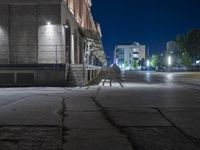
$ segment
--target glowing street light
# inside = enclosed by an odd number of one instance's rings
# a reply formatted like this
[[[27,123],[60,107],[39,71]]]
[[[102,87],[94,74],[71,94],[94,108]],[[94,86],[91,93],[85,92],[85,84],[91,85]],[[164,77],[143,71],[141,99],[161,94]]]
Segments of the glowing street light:
[[[47,22],[47,25],[51,25],[51,22]]]
[[[68,29],[70,27],[68,25],[64,25],[64,28]]]
[[[172,60],[171,56],[168,56],[168,65],[171,66],[172,64]]]
[[[147,61],[147,67],[151,66],[150,65],[150,61],[148,59]]]

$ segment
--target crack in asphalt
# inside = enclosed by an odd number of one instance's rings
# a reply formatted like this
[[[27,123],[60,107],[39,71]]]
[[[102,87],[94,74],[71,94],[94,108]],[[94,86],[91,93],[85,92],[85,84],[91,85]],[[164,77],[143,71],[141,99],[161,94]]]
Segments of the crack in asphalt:
[[[64,124],[65,117],[67,117],[66,113],[67,111],[67,107],[65,102],[66,98],[62,97],[61,107],[62,105],[60,112],[59,113],[61,117],[61,142],[62,140],[61,148],[58,150],[65,150],[63,148],[63,144],[67,142],[65,138],[66,134],[67,136],[67,131],[68,131],[70,130],[66,128]]]
[[[135,143],[134,142],[131,137],[131,134],[124,130],[124,129],[132,127],[143,128],[148,127],[150,126],[133,126],[127,127],[129,126],[123,126],[116,124],[114,120],[110,117],[107,111],[107,108],[102,106],[96,99],[96,98],[98,94],[100,90],[101,92],[101,88],[99,85],[99,89],[98,87],[96,94],[96,97],[91,97],[91,98],[94,102],[100,109],[101,112],[104,116],[106,120],[122,134],[126,136],[127,138],[127,140],[131,145],[134,150],[136,150],[141,149],[135,145],[138,145]],[[179,132],[187,139],[192,142],[195,146],[199,147],[199,145],[197,141],[199,141],[199,139],[196,139],[188,135],[180,128],[167,117],[159,108],[153,107],[148,107],[148,109],[153,109],[157,111],[161,116],[169,122],[172,126],[173,127]],[[135,108],[140,108],[142,107],[134,107]],[[133,107],[129,107],[129,108],[133,108]],[[146,108],[147,107],[143,107],[142,108]],[[158,127],[160,126],[156,126],[154,127]]]
[[[109,115],[106,110],[96,99],[96,97],[91,97],[91,98],[96,105],[96,106],[100,108],[100,111],[103,115],[106,120],[115,128],[123,135],[127,138],[127,142],[131,145],[132,149],[137,150],[138,148],[137,149],[133,143],[132,143],[130,135],[125,132],[124,131],[123,129],[125,128],[121,126],[116,124],[114,121]]]
[[[169,122],[172,126],[173,127],[178,131],[185,137],[189,140],[196,146],[198,147],[197,143],[194,141],[193,137],[192,137],[188,135],[187,136],[187,132],[186,134],[185,131],[180,128],[172,121],[158,108],[152,108],[154,109],[158,112],[159,112],[160,115]]]

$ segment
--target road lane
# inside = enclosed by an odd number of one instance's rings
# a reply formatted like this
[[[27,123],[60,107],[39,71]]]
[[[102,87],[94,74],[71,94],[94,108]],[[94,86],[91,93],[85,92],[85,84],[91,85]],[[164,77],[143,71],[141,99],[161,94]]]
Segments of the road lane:
[[[189,150],[196,150],[200,149],[200,100],[200,92],[197,90],[193,90],[185,83],[182,85],[176,81],[187,79],[187,83],[194,78],[196,83],[199,79],[198,74],[176,73],[135,72],[128,72],[120,74],[122,76],[104,76],[99,84],[94,86],[70,88],[15,88],[1,89],[0,94],[0,149],[13,150],[45,149],[54,150],[83,150],[81,149],[90,150],[110,150],[114,149],[118,150],[136,150],[140,149],[149,150]]]

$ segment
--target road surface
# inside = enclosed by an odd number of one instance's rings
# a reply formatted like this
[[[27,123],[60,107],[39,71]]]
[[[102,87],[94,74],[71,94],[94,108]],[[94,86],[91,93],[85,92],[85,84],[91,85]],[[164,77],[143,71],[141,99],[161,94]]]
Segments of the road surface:
[[[95,150],[196,150],[200,149],[200,90],[199,85],[200,77],[200,73],[166,73],[144,72],[125,72],[120,75],[103,76],[98,85],[93,86],[70,88],[0,88],[0,150]]]

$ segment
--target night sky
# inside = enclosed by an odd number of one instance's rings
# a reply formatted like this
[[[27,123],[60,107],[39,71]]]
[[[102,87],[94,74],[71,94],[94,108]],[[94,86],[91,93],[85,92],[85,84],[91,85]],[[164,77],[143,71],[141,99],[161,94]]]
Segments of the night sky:
[[[94,20],[100,23],[101,25],[103,36],[103,43],[106,54],[113,58],[113,52],[115,45],[122,43],[128,44],[136,41],[142,44],[147,45],[150,49],[150,53],[160,53],[165,50],[165,46],[167,41],[174,39],[177,34],[186,32],[193,28],[200,28],[200,0],[92,0],[93,4],[92,8],[92,12],[94,16]]]

